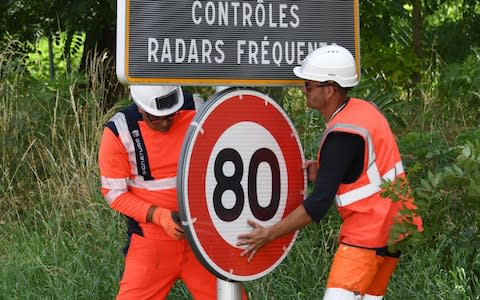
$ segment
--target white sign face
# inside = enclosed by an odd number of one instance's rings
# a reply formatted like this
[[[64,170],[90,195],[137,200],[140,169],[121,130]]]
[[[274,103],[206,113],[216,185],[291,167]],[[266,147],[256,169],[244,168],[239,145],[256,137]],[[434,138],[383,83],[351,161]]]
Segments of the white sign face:
[[[306,186],[306,176],[303,167],[304,160],[302,147],[293,125],[278,104],[270,98],[254,90],[230,88],[214,96],[195,117],[185,139],[177,174],[177,194],[182,222],[186,235],[193,250],[203,265],[218,277],[226,280],[245,281],[253,280],[269,273],[285,258],[294,243],[297,233],[292,233],[273,241],[258,251],[254,259],[249,264],[246,258],[239,255],[244,249],[236,245],[237,235],[252,230],[247,224],[247,219],[255,221],[264,226],[269,226],[278,222],[300,205],[304,198]]]
[[[287,177],[282,175],[288,174],[284,157],[280,146],[268,130],[254,122],[238,122],[224,131],[215,144],[208,160],[205,185],[207,199],[216,199],[215,192],[219,182],[218,177],[224,176],[228,178],[234,177],[240,166],[244,170],[238,183],[247,190],[249,186],[255,186],[256,193],[250,192],[254,201],[254,207],[250,207],[250,201],[244,201],[243,209],[236,210],[239,216],[235,219],[225,217],[222,213],[218,213],[220,209],[234,210],[238,202],[237,196],[233,190],[225,190],[221,195],[216,208],[215,201],[208,201],[207,206],[215,228],[225,241],[234,247],[237,241],[236,232],[247,232],[251,230],[247,223],[247,219],[256,220],[263,226],[270,226],[280,221],[284,213],[288,187]],[[271,152],[269,161],[262,161],[256,165],[252,175],[242,166],[250,166],[261,153],[262,149],[267,149]],[[258,218],[258,208],[271,211],[268,217]],[[229,154],[225,151],[235,151],[236,153],[232,160],[224,160],[222,154]],[[223,163],[220,171],[216,170],[215,165],[220,159]],[[272,174],[278,174],[279,179],[276,183]],[[278,192],[271,187],[279,188]],[[250,179],[256,182],[249,183]],[[256,141],[253,146],[251,141]]]
[[[286,0],[240,1],[236,0],[212,1],[184,0],[117,0],[117,75],[122,83],[154,83],[192,85],[259,86],[272,86],[299,85],[302,81],[295,77],[292,71],[293,67],[301,64],[308,53],[321,46],[337,44],[347,48],[356,58],[358,75],[360,75],[360,50],[358,0]]]

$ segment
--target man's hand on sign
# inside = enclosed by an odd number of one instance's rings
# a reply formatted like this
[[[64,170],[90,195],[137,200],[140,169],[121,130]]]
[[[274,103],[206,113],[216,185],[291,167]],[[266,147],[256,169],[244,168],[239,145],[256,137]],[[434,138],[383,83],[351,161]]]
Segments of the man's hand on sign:
[[[293,232],[303,227],[312,222],[311,218],[307,213],[303,205],[301,204],[286,217],[279,222],[269,227],[265,228],[253,221],[247,219],[247,223],[254,229],[250,233],[237,235],[237,246],[247,246],[240,256],[248,255],[248,262],[250,262],[257,251],[259,249],[269,242],[283,236],[288,233]]]
[[[249,225],[254,229],[250,233],[242,234],[237,237],[237,246],[247,246],[244,251],[239,255],[242,256],[248,255],[248,263],[252,260],[258,249],[259,249],[267,243],[274,239],[273,238],[271,231],[267,228],[262,227],[261,225],[251,220],[247,220],[248,225]]]
[[[318,171],[318,166],[316,161],[310,160],[306,160],[304,163],[303,168],[307,170],[307,177],[310,182],[314,182],[316,179]]]

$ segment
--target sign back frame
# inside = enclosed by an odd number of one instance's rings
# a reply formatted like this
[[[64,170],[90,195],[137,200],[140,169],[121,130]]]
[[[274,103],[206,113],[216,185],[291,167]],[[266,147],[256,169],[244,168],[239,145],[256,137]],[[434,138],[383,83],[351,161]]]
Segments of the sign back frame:
[[[169,27],[152,22],[141,20],[137,22],[133,21],[142,17],[138,12],[152,11],[155,6],[142,9],[138,9],[145,0],[117,0],[117,38],[116,71],[119,81],[124,84],[152,84],[204,86],[301,86],[304,81],[295,77],[291,70],[295,66],[300,64],[302,60],[313,48],[329,44],[338,44],[350,50],[355,57],[358,79],[361,75],[359,19],[359,7],[358,0],[334,0],[338,3],[346,3],[351,6],[352,19],[339,24],[322,23],[320,28],[313,28],[313,19],[321,17],[306,17],[302,21],[301,11],[301,5],[312,5],[316,3],[326,6],[325,11],[332,1],[306,0],[300,1],[286,0],[281,2],[286,4],[287,10],[282,10],[283,15],[288,15],[288,7],[293,13],[290,23],[295,22],[295,12],[298,16],[300,24],[309,23],[301,30],[294,31],[290,28],[278,28],[278,20],[270,21],[277,26],[272,30],[253,26],[244,30],[254,32],[261,31],[251,40],[240,40],[245,42],[244,49],[240,49],[237,42],[236,53],[233,47],[222,50],[227,59],[241,55],[237,52],[257,47],[257,53],[262,53],[264,42],[269,44],[271,58],[276,53],[275,46],[278,39],[283,43],[280,36],[285,36],[284,31],[288,29],[289,39],[296,39],[296,35],[308,30],[314,32],[325,31],[324,36],[315,37],[312,43],[291,41],[292,45],[291,56],[295,56],[293,48],[298,47],[295,62],[273,64],[271,59],[264,59],[261,54],[256,55],[254,60],[258,59],[257,63],[246,63],[247,55],[242,56],[241,63],[237,58],[237,64],[224,62],[218,65],[214,63],[179,63],[175,61],[164,63],[158,63],[146,62],[146,58],[145,49],[152,47],[139,46],[146,43],[144,38],[138,43],[133,42],[137,36],[144,34],[151,35],[149,31],[155,32],[153,40],[164,41],[168,40],[173,44],[169,48],[158,49],[158,53],[167,49],[173,49],[179,45],[173,45],[175,40],[186,40],[188,48],[188,40],[181,36],[177,39],[167,33],[159,32],[158,28]],[[215,36],[221,34],[238,35],[238,29],[233,26],[212,26],[195,33],[198,23],[180,32],[187,31],[191,42],[196,36],[202,34]],[[195,3],[229,3],[229,1],[196,1],[176,0],[176,4],[192,3],[192,24],[194,19],[193,14],[197,12],[196,21],[202,17]],[[267,8],[275,4],[279,1],[265,0],[257,3],[264,3]],[[323,22],[334,22],[338,19],[347,19],[344,15],[339,15]],[[286,60],[290,40],[285,40],[284,55]],[[332,7],[330,13],[334,15],[345,9]],[[163,0],[161,1],[150,1],[150,3],[167,3],[174,0]],[[294,5],[299,5],[300,9],[296,11],[290,8]],[[224,45],[215,45],[212,39],[212,43],[209,47],[220,47]],[[350,36],[346,41],[344,37],[338,37],[343,34]],[[192,70],[197,73],[190,76],[188,70]],[[146,33],[138,28],[149,28]],[[206,45],[200,45],[199,39],[197,49]],[[242,4],[249,1],[234,1]],[[267,65],[263,65],[263,61],[270,61]],[[207,13],[206,8],[203,16],[204,20]],[[349,29],[335,29],[347,26]],[[166,72],[158,76],[156,72]],[[226,39],[225,43],[234,42]],[[175,15],[167,18],[175,19]],[[158,47],[163,48],[160,41]],[[193,41],[189,47],[192,49]],[[157,18],[162,20],[162,15]],[[208,58],[213,60],[218,57]],[[175,27],[169,30],[174,31]],[[276,34],[277,38],[272,36]]]

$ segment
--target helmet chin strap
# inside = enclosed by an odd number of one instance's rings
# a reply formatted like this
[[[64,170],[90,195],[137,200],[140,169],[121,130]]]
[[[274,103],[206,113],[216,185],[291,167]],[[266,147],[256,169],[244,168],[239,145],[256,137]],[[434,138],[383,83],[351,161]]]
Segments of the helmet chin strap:
[[[335,116],[337,114],[344,108],[347,103],[349,99],[350,98],[346,96],[342,102],[338,105],[336,109],[330,117],[326,123],[330,122],[330,120],[332,120]]]

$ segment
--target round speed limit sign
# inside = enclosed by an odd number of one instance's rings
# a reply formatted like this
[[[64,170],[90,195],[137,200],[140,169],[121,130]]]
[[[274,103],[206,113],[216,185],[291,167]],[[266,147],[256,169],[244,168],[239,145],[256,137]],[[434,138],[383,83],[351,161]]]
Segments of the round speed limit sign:
[[[277,103],[262,93],[248,89],[231,88],[217,94],[207,102],[194,119],[184,142],[177,178],[177,192],[181,219],[188,239],[196,255],[205,267],[218,277],[225,280],[242,281],[254,280],[272,271],[286,256],[293,245],[298,232],[284,236],[266,245],[258,251],[253,260],[249,264],[246,257],[241,257],[242,248],[236,245],[237,235],[253,230],[247,224],[248,219],[254,220],[264,226],[270,226],[280,221],[303,201],[306,187],[306,176],[302,167],[304,156],[299,139],[294,127],[285,113]]]

